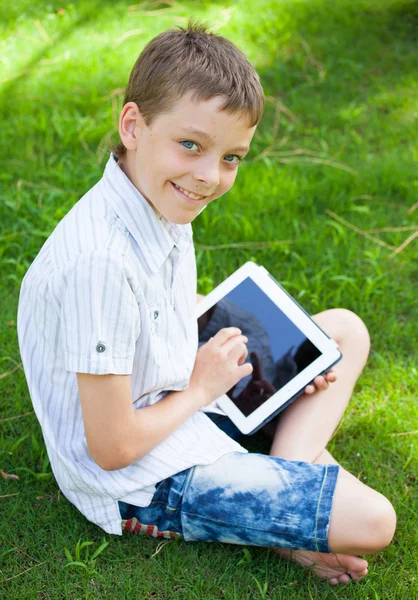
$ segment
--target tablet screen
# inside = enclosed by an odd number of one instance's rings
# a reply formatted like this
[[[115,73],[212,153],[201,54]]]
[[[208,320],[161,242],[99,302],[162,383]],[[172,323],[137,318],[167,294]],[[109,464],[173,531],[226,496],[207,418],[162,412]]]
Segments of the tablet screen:
[[[245,417],[249,415],[321,355],[320,351],[281,310],[256,284],[249,276],[198,319],[199,329],[199,345],[205,343],[222,328],[234,326],[240,328],[248,338],[247,348],[249,353],[246,361],[253,364],[253,375],[241,379],[236,386],[226,393]]]

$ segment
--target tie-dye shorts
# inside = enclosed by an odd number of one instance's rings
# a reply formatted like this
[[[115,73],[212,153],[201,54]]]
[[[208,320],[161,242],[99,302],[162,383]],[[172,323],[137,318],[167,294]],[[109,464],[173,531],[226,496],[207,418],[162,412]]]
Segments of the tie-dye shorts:
[[[165,538],[183,537],[187,541],[225,542],[237,544],[309,550],[329,553],[330,549],[327,541],[333,498],[338,476],[339,467],[335,465],[323,465],[287,460],[262,454],[231,452],[209,466],[194,466],[159,483],[151,503],[148,507],[137,507],[123,502],[119,503],[123,530]]]

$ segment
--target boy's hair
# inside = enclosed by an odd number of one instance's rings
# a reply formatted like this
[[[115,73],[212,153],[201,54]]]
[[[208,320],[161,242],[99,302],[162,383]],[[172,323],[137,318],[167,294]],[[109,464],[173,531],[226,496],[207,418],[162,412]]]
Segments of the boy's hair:
[[[233,44],[223,37],[210,33],[205,25],[191,20],[186,28],[179,28],[166,31],[151,40],[139,56],[131,72],[129,82],[125,92],[124,103],[135,102],[140,110],[145,122],[149,126],[158,115],[171,109],[174,104],[190,91],[196,100],[206,101],[218,96],[226,99],[220,109],[232,113],[239,112],[248,113],[251,128],[258,123],[263,113],[264,96],[258,75],[243,53]],[[121,142],[112,150],[120,162],[127,150]]]

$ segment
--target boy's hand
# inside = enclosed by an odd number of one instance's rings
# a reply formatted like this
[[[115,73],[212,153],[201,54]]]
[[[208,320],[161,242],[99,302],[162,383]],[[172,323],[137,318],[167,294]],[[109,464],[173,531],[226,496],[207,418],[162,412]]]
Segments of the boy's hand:
[[[305,389],[305,394],[311,395],[317,391],[323,391],[329,388],[329,384],[337,381],[337,376],[333,369],[329,369],[331,370],[324,374],[326,375],[321,375],[315,378],[312,384],[309,384]]]
[[[195,389],[197,398],[202,398],[201,407],[208,405],[237,384],[240,379],[251,374],[253,369],[252,365],[244,362],[248,354],[246,345],[248,338],[242,334],[240,329],[232,327],[222,329],[212,338],[199,348],[193,372],[190,380],[189,389]]]

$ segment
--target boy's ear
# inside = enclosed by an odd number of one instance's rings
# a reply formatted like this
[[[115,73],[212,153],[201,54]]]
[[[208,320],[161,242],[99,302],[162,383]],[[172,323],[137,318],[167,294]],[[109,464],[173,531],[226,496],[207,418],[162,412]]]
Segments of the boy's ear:
[[[137,127],[144,124],[143,118],[137,105],[135,102],[129,102],[123,106],[119,119],[119,134],[122,142],[127,150],[135,150],[137,145]]]

